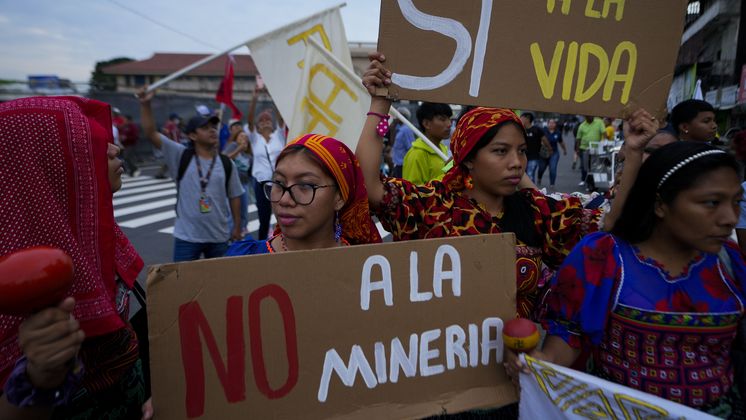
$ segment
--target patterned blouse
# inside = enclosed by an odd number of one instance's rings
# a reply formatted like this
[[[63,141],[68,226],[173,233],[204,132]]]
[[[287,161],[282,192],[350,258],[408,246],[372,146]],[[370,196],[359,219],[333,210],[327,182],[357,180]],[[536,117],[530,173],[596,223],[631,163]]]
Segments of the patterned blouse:
[[[733,369],[730,352],[739,321],[744,315],[744,281],[746,277],[746,267],[735,244],[725,244],[731,262],[733,278],[717,254],[703,254],[693,260],[682,274],[673,276],[654,260],[642,256],[636,247],[608,233],[595,233],[585,237],[566,259],[552,283],[546,299],[548,310],[544,325],[549,334],[559,336],[574,348],[590,345],[594,348],[594,373],[617,383],[697,408],[711,406],[728,393],[733,383]]]
[[[602,210],[584,210],[579,199],[572,197],[556,200],[548,197],[533,189],[525,189],[515,193],[522,206],[519,210],[527,225],[526,228],[535,239],[532,245],[527,244],[518,237],[516,250],[517,290],[517,312],[520,317],[535,318],[533,310],[543,285],[573,247],[585,234],[598,230]],[[441,182],[435,181],[418,186],[400,178],[384,178],[385,195],[376,214],[387,231],[391,232],[395,240],[407,240],[450,237],[481,234],[512,232],[504,227],[504,215],[494,216],[476,201],[457,191],[452,191]]]

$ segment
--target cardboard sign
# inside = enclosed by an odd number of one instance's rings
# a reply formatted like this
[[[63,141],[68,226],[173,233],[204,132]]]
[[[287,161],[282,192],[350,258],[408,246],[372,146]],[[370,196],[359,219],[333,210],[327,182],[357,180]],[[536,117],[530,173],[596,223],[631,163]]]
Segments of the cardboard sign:
[[[477,407],[494,407],[517,401],[517,393],[502,369],[503,345],[502,322],[515,316],[515,255],[513,234],[408,242],[209,260],[152,267],[148,281],[148,309],[153,401],[158,419],[211,418],[416,418],[446,412],[457,412]]]
[[[580,114],[619,117],[640,106],[657,115],[664,115],[683,28],[686,0],[500,0],[467,0],[463,1],[439,0],[418,1],[406,0],[382,0],[378,48],[386,57],[386,66],[394,73],[388,95],[393,98]]]

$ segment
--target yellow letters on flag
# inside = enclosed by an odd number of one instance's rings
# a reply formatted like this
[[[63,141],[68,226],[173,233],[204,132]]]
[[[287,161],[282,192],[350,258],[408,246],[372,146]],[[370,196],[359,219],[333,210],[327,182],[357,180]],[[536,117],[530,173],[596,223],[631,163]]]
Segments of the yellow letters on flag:
[[[289,126],[289,138],[309,133],[328,135],[339,139],[354,151],[370,104],[370,97],[361,84],[360,78],[353,73],[350,67],[344,68],[343,64],[333,59],[330,53],[318,41],[314,40],[307,44],[302,76]]]
[[[351,56],[338,6],[313,15],[302,20],[285,26],[247,42],[252,57],[270,92],[278,110],[286,121],[294,120],[295,95],[298,90],[304,69],[303,59],[310,39],[319,41],[323,47],[346,65],[352,68]]]

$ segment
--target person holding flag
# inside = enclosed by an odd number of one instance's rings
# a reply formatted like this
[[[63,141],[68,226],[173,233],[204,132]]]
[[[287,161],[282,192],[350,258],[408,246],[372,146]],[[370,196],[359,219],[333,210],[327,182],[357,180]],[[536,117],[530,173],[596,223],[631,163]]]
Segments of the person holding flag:
[[[258,233],[258,239],[267,239],[269,231],[272,211],[270,202],[263,192],[262,182],[271,180],[278,157],[286,142],[284,121],[278,112],[274,113],[278,121],[277,128],[274,124],[272,114],[269,110],[262,111],[254,120],[259,91],[263,90],[263,86],[256,85],[247,114],[247,126],[251,148],[253,153],[252,175],[254,179],[254,188],[260,225]]]
[[[240,211],[240,197],[243,191],[235,165],[228,157],[220,154],[218,148],[217,117],[197,115],[188,120],[185,132],[191,143],[190,147],[175,143],[162,134],[156,131],[151,101],[155,93],[144,88],[137,94],[141,104],[141,123],[145,136],[155,147],[163,152],[172,179],[176,180],[177,188],[176,219],[174,230],[174,262],[197,260],[203,255],[207,258],[223,257],[228,245],[228,240],[241,240]],[[227,220],[230,216],[233,221],[231,229]]]

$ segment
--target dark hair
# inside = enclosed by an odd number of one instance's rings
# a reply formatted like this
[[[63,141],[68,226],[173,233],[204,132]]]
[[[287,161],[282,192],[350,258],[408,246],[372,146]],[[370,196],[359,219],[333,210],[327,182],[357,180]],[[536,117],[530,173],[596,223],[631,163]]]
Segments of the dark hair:
[[[499,226],[503,232],[511,232],[515,234],[517,239],[529,246],[536,247],[541,247],[543,243],[542,239],[536,229],[530,202],[521,194],[512,194],[503,198],[503,217]],[[523,127],[514,121],[508,120],[496,125],[490,128],[478,141],[474,147],[465,158],[463,162],[473,159],[479,150],[489,144],[501,128],[507,125],[512,124],[522,132],[525,140],[525,131]]]
[[[681,102],[674,107],[671,112],[670,119],[671,124],[677,136],[680,136],[679,127],[680,124],[689,122],[696,118],[699,113],[704,112],[714,112],[714,109],[711,104],[702,100],[690,99]]]
[[[463,106],[462,109],[457,117],[457,120],[456,122],[458,126],[458,124],[465,114],[477,107],[476,106],[470,105],[465,105],[467,106]]]
[[[705,143],[690,141],[678,141],[663,146],[653,152],[643,164],[626,200],[620,216],[612,230],[613,234],[631,243],[639,243],[650,237],[657,222],[654,210],[657,196],[666,204],[671,204],[679,193],[692,187],[704,176],[713,171],[724,167],[733,169],[737,174],[741,169],[733,156],[727,153],[713,153],[696,158],[673,172],[658,189],[658,185],[667,173],[678,164],[691,157],[703,152],[719,150]]]
[[[417,118],[419,126],[424,130],[423,120],[431,120],[437,116],[445,116],[451,119],[453,112],[449,105],[440,103],[423,102],[419,107],[416,113]]]
[[[523,112],[521,115],[521,117],[525,117],[532,123],[534,122],[535,118],[534,114],[530,112]]]

